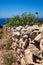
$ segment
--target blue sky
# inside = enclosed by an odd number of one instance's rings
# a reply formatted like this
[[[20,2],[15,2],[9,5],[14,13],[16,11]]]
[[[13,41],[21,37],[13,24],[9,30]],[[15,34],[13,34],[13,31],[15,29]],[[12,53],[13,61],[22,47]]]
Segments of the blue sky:
[[[35,13],[36,11],[39,12],[39,17],[43,17],[43,0],[0,0],[0,18],[11,17],[12,17],[18,14],[20,15],[21,14],[24,12],[30,13],[28,12]]]

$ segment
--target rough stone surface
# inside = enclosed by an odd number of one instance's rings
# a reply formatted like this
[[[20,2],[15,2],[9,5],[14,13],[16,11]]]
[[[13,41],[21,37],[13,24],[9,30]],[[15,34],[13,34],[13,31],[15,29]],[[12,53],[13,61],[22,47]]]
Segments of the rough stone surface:
[[[41,32],[40,34],[36,36],[34,40],[38,42],[40,42],[40,41],[42,37],[41,36]]]
[[[26,62],[24,58],[21,58],[21,65],[26,65]]]
[[[32,54],[28,48],[26,51],[25,49],[25,55],[27,64],[29,64],[33,63],[32,56]]]
[[[27,24],[26,26],[22,26],[14,27],[16,26],[7,28],[5,27],[6,28],[2,30],[4,30],[3,38],[1,39],[0,40],[0,65],[5,65],[4,62],[4,60],[3,55],[4,55],[11,52],[12,54],[13,52],[13,55],[17,57],[17,61],[16,62],[12,62],[12,65],[43,65],[43,25],[39,27],[38,25],[29,26]],[[12,39],[12,43],[8,44],[8,48],[10,49],[6,49],[6,45],[7,41],[11,38]],[[11,42],[11,41],[10,40],[10,42]],[[10,44],[11,44],[11,45],[10,46]]]
[[[43,52],[43,39],[41,39],[40,44],[40,48]]]

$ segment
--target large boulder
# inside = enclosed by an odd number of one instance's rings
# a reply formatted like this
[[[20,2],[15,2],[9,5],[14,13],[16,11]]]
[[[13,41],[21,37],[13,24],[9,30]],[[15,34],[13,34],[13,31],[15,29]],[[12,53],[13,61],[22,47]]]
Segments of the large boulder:
[[[40,42],[42,38],[42,34],[41,33],[35,37],[34,41]]]
[[[37,55],[37,54],[39,51],[37,47],[33,44],[29,44],[29,48],[32,53],[32,54]]]
[[[28,48],[26,51],[25,49],[25,56],[27,64],[33,64],[32,54]]]
[[[38,35],[38,31],[34,31],[30,33],[30,37],[32,40]]]
[[[33,44],[29,44],[29,48],[32,54],[33,54],[38,57],[40,57],[41,51],[39,51],[39,49]]]

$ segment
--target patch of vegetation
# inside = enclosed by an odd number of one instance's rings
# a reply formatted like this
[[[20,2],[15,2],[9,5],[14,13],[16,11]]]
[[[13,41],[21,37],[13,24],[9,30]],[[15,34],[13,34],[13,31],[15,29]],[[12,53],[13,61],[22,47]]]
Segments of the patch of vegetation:
[[[4,30],[0,29],[0,40],[2,37],[3,31]]]
[[[4,57],[5,65],[12,65],[12,63],[17,61],[17,58],[11,53],[13,52],[6,54]]]
[[[6,48],[8,50],[9,50],[12,44],[12,38],[11,38],[7,41]]]
[[[25,12],[21,14],[23,15],[19,16],[20,15],[15,16],[12,18],[6,20],[6,26],[9,27],[13,26],[17,26],[22,25],[20,26],[31,25],[29,26],[36,25],[40,25],[40,22],[42,25],[43,22],[41,23],[38,16],[38,12],[35,12],[35,14],[31,14],[31,13],[28,14]]]

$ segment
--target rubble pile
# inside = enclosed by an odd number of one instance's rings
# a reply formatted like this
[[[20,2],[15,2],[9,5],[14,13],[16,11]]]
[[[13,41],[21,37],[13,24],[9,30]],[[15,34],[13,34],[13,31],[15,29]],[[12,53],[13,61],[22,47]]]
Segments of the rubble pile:
[[[16,65],[43,65],[43,26],[40,26],[40,27],[37,25],[29,26],[28,25],[24,26],[12,27],[7,30],[9,30],[13,33],[12,34],[11,36],[9,32],[9,35],[12,39],[13,40],[12,44],[10,48],[14,51],[15,51],[15,52],[17,59]],[[15,65],[15,63],[11,64],[14,65]]]

